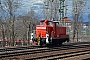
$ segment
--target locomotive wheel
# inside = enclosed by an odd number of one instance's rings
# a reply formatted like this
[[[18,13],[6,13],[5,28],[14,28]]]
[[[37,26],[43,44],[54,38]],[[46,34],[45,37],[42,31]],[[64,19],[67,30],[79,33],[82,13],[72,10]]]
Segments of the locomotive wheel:
[[[40,46],[46,45],[45,40],[46,39],[41,39],[40,42]]]
[[[52,39],[52,46],[61,46],[62,44],[62,43],[61,39]]]
[[[43,44],[42,40],[41,42],[40,40],[40,46],[44,45]]]

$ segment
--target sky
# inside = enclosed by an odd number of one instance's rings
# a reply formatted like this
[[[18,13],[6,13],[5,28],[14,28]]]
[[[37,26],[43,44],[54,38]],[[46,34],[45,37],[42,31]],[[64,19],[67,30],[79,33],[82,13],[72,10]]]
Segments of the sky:
[[[22,13],[24,13],[24,14],[28,12],[28,11],[32,9],[33,10],[34,10],[41,20],[42,18],[43,20],[43,16],[41,15],[43,15],[42,11],[43,5],[43,1],[45,0],[23,0],[24,7],[23,5],[22,9],[21,7],[22,11],[26,11]],[[71,13],[72,9],[72,1],[67,1],[67,6],[68,4],[67,9],[68,7],[67,13],[67,17],[72,20],[73,20],[72,15],[72,11]],[[89,19],[88,18],[88,13],[90,13],[89,10],[87,10],[84,15],[83,17],[85,18],[83,18],[86,23]],[[88,8],[90,6],[90,2],[87,2],[86,7]]]
[[[17,13],[19,12],[19,15],[27,14],[29,10],[30,12],[31,8],[33,10],[37,13],[42,11],[43,1],[44,0],[23,0],[23,6],[19,9]],[[20,12],[21,12],[21,13],[20,14]]]

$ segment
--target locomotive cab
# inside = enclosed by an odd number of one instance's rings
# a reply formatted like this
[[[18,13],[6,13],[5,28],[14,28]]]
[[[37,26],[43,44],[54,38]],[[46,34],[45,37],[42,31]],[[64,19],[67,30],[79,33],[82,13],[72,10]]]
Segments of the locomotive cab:
[[[52,22],[53,21],[43,20],[41,22],[40,20],[40,25],[37,25],[36,28],[36,36],[38,40],[38,37],[40,37],[40,45],[50,44],[48,43],[50,43],[49,39],[51,35],[52,34],[50,34],[53,29],[52,25],[53,27]],[[39,35],[40,35],[41,36],[39,36]]]

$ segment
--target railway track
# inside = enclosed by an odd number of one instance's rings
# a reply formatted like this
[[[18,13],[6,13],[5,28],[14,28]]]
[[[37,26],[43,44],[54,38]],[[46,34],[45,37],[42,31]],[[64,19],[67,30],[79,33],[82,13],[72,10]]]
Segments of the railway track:
[[[90,44],[88,43],[84,44],[80,43],[82,44],[77,44],[73,43],[75,44],[70,44],[68,45],[66,44],[60,47],[50,47],[38,48],[40,47],[31,49],[16,50],[15,50],[7,52],[4,52],[0,53],[0,58],[3,59],[7,59],[5,60],[9,59],[13,59],[14,58],[19,60],[20,59],[30,60],[31,59],[42,59],[40,60],[45,59],[47,60],[48,59],[52,60],[50,59],[58,59],[69,58],[69,57],[81,55],[90,54]]]
[[[8,47],[0,48],[0,52],[6,52],[10,51],[21,50],[30,49],[39,48],[39,46],[35,45],[37,46],[24,46],[12,47]],[[78,45],[76,44],[81,45],[85,42],[79,43],[81,42],[77,43],[74,43],[66,44],[67,47],[70,46],[74,45],[72,46],[76,45],[74,46]],[[89,44],[87,41],[86,44]],[[65,46],[65,45],[64,44],[64,46]],[[62,47],[62,46],[61,45],[61,47]]]
[[[63,59],[61,60],[66,59],[71,57],[75,57],[81,55],[90,54],[90,50],[82,50],[78,51],[74,51],[68,52],[69,51],[66,52],[57,54],[46,56],[35,58],[32,59],[45,60],[54,60],[61,59],[59,60]],[[27,59],[26,58],[26,60],[27,60]]]
[[[38,46],[20,46],[16,47],[6,47],[0,48],[0,52],[7,52],[12,51],[19,50],[32,49],[40,47]]]

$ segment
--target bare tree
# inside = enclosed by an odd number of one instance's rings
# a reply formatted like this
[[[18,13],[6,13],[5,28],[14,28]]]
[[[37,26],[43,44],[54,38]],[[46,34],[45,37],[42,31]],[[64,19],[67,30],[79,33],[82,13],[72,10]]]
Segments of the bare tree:
[[[28,15],[24,17],[23,18],[23,22],[27,29],[27,35],[28,45],[30,42],[30,32],[33,30],[35,30],[35,28],[38,23],[38,18],[39,17],[35,16],[35,13],[32,9],[29,13],[28,11]]]
[[[73,11],[72,12],[73,13],[73,19],[75,20],[73,21],[73,41],[76,36],[77,33],[77,41],[78,41],[78,33],[79,33],[79,28],[81,28],[79,27],[81,24],[78,23],[81,22],[81,23],[84,22],[82,21],[83,19],[82,19],[82,13],[85,13],[83,12],[84,10],[83,10],[85,6],[85,2],[81,0],[73,0]],[[81,19],[79,20],[80,17]],[[81,20],[81,21],[80,21]]]
[[[14,46],[14,35],[16,34],[14,33],[14,20],[15,20],[15,13],[20,6],[20,0],[1,0],[1,9],[2,9],[2,11],[4,11],[5,16],[7,14],[7,18],[9,16],[9,20],[11,21],[9,22],[8,28],[10,28],[8,29],[9,31],[12,32],[12,34],[10,38],[11,38],[11,46]],[[10,30],[9,29],[10,29]]]
[[[2,18],[1,16],[0,19],[0,28],[1,28]],[[0,29],[0,39],[2,35],[1,32],[3,30]]]
[[[44,3],[43,13],[45,17],[45,19],[52,20],[54,18],[56,21],[57,13],[57,9],[58,7],[56,6],[59,6],[57,3],[58,0],[45,0]]]
[[[90,14],[88,14],[89,24],[88,25],[89,35],[90,37]]]

